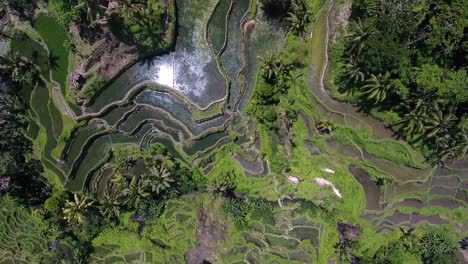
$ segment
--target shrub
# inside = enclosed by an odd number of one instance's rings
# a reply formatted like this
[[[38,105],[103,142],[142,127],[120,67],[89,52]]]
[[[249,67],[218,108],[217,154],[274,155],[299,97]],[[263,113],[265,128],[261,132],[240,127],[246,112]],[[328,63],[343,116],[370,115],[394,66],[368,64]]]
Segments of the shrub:
[[[75,8],[74,7],[78,4],[77,0],[49,0],[48,3],[48,7],[55,15],[57,19],[61,24],[67,28],[73,20],[77,20],[78,19],[78,15]]]
[[[84,87],[83,92],[87,99],[91,99],[92,98],[96,95],[103,89],[106,84],[106,81],[101,79],[97,79],[95,80],[94,80],[89,84]]]
[[[424,263],[431,264],[442,264],[457,263],[453,260],[455,260],[457,251],[457,247],[456,242],[449,238],[446,234],[441,231],[437,230],[427,231],[419,241],[419,251]]]
[[[251,205],[241,200],[233,198],[228,198],[223,204],[222,208],[225,215],[227,216],[237,224],[242,225],[246,224],[245,223],[245,218],[249,212],[251,208]]]
[[[44,202],[44,206],[49,212],[56,213],[60,211],[63,206],[65,202],[66,196],[66,194],[62,192],[58,193],[55,193]]]

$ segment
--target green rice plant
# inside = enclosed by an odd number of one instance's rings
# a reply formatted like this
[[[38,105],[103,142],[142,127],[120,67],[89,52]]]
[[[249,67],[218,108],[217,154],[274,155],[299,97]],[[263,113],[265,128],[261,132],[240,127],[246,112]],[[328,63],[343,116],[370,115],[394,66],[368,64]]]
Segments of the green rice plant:
[[[50,239],[45,235],[48,228],[47,226],[37,214],[26,209],[21,206],[13,199],[8,196],[0,196],[0,202],[2,210],[0,210],[0,257],[3,252],[8,252],[14,256],[14,259],[21,259],[23,258],[32,260],[34,263],[38,263],[48,255],[48,248],[47,241]],[[51,235],[54,235],[53,230]]]

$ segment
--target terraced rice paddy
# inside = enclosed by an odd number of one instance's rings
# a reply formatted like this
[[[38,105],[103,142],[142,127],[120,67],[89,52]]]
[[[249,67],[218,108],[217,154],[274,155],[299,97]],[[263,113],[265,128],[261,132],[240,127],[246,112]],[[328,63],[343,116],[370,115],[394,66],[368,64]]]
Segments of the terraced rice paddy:
[[[146,148],[155,143],[162,143],[176,157],[199,168],[207,178],[225,175],[228,168],[242,176],[237,187],[240,193],[275,204],[270,222],[252,217],[244,230],[227,243],[219,256],[228,263],[313,263],[324,256],[319,255],[325,223],[299,212],[302,200],[316,199],[315,194],[327,194],[330,190],[314,184],[314,179],[321,177],[331,180],[343,194],[343,199],[329,198],[361,220],[369,222],[377,231],[394,230],[401,226],[414,226],[422,223],[437,224],[447,221],[438,216],[440,208],[460,210],[468,204],[468,168],[463,161],[436,170],[425,163],[422,157],[406,143],[392,137],[392,133],[376,120],[362,114],[349,104],[337,102],[330,98],[322,83],[327,64],[328,22],[330,9],[327,2],[318,15],[311,39],[306,40],[311,50],[310,64],[303,82],[293,92],[300,108],[299,118],[294,125],[295,148],[290,151],[290,173],[299,180],[296,186],[276,173],[272,157],[286,147],[242,113],[255,87],[260,57],[283,46],[286,35],[285,27],[267,22],[261,13],[249,22],[251,1],[177,0],[180,30],[174,52],[137,63],[121,74],[87,107],[75,114],[61,112],[66,102],[61,98],[52,99],[54,87],[36,87],[31,94],[32,119],[37,121],[37,126],[32,125],[28,134],[42,143],[41,158],[47,170],[54,172],[68,190],[78,193],[89,192],[104,193],[115,168],[109,165],[113,146],[125,144]],[[169,240],[153,242],[126,231],[115,234],[113,229],[106,230],[93,243],[96,249],[92,257],[93,263],[155,263],[167,261],[178,263],[189,257],[197,258],[196,254],[184,255],[200,245],[195,244],[200,215],[209,198],[190,197],[170,201],[161,221],[164,228],[152,231],[164,231]],[[57,52],[57,67],[52,69],[52,78],[60,84],[62,95],[66,96],[67,54],[63,48],[63,31],[51,17],[40,16],[35,24],[49,50]],[[315,127],[315,121],[330,119],[338,127],[330,134],[320,134]],[[66,115],[76,122],[68,138],[62,138],[66,127],[61,116]],[[0,260],[3,247],[18,247],[0,239]],[[47,25],[52,25],[56,32],[46,32]],[[1,230],[13,237],[16,230]],[[155,259],[163,254],[167,260]],[[139,241],[135,245],[127,241]]]

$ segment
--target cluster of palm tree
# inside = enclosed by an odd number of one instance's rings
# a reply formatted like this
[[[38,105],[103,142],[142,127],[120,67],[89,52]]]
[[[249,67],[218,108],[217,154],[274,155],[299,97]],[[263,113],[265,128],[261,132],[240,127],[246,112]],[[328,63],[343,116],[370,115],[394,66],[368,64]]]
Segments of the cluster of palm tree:
[[[458,124],[462,119],[449,99],[443,99],[433,92],[421,92],[424,94],[409,94],[409,90],[400,80],[394,70],[381,73],[373,73],[362,66],[362,53],[366,48],[366,42],[373,34],[378,33],[372,23],[365,24],[359,19],[352,22],[350,32],[346,35],[347,49],[345,54],[346,62],[341,66],[342,87],[351,92],[360,91],[362,101],[365,107],[372,107],[378,105],[399,113],[403,117],[392,125],[398,129],[401,134],[412,143],[423,143],[430,151],[428,161],[434,164],[438,164],[443,160],[459,158],[468,155],[468,132],[466,128],[461,128]],[[408,87],[419,89],[417,84],[411,82]]]
[[[377,32],[375,28],[371,25],[364,25],[360,19],[358,19],[351,22],[351,30],[346,35],[348,46],[346,53],[347,58],[345,62],[341,67],[344,80],[341,86],[350,86],[349,90],[354,91],[356,88],[360,90],[366,99],[374,103],[374,104],[381,103],[387,99],[389,94],[395,93],[402,88],[400,83],[394,80],[390,72],[374,74],[369,72],[361,66],[357,59],[365,48],[365,44],[368,38]]]
[[[85,222],[87,211],[94,205],[105,218],[112,219],[118,219],[121,211],[124,207],[131,210],[136,209],[140,209],[144,202],[152,196],[156,198],[160,197],[164,192],[169,190],[172,186],[171,185],[174,181],[173,176],[173,172],[163,164],[150,168],[151,173],[139,176],[129,175],[124,175],[118,172],[114,176],[111,182],[113,186],[94,201],[88,197],[75,194],[71,200],[67,200],[63,209],[64,219],[71,224],[79,224]]]
[[[7,79],[17,83],[24,84],[31,84],[37,79],[38,75],[38,71],[34,63],[26,57],[19,55],[19,53],[10,53],[6,55],[0,55],[0,75],[3,79]]]
[[[307,8],[306,3],[302,0],[294,0],[291,4],[290,10],[286,19],[289,23],[290,30],[295,34],[298,35],[302,35],[306,29],[308,24],[310,23],[310,17],[311,15]]]
[[[85,222],[87,212],[94,203],[94,201],[90,201],[88,198],[84,197],[80,197],[80,195],[76,194],[74,194],[72,199],[66,201],[63,210],[64,219],[70,224],[80,224]]]
[[[129,208],[138,209],[141,203],[153,194],[156,196],[160,196],[171,188],[174,181],[174,173],[170,168],[162,163],[162,164],[157,165],[150,168],[151,173],[143,174],[139,177],[135,176],[124,176],[120,173],[113,181],[116,186],[116,191],[122,199],[124,204]]]
[[[275,86],[279,86],[283,87],[290,78],[290,73],[292,69],[290,65],[283,62],[279,56],[274,54],[270,52],[264,56],[259,58],[262,65],[261,68],[262,76],[266,82],[270,84],[274,84]]]
[[[406,108],[406,114],[398,121],[394,124],[401,127],[400,131],[407,139],[413,142],[423,141],[432,146],[432,154],[429,161],[435,165],[444,160],[454,159],[468,155],[468,132],[465,128],[461,128],[457,126],[458,119],[454,113],[454,107],[442,107],[447,104],[441,100],[431,99],[427,96],[422,96],[407,100],[404,104]]]
[[[76,11],[81,12],[86,16],[86,20],[89,24],[90,26],[94,26],[96,25],[96,21],[100,19],[104,14],[107,9],[108,8],[101,3],[103,1],[95,0],[79,0],[78,4],[74,8]]]
[[[235,172],[231,171],[224,175],[226,176],[221,178],[217,178],[213,181],[209,182],[206,188],[208,193],[209,192],[214,196],[229,196],[235,190],[236,186],[234,179],[235,179]]]

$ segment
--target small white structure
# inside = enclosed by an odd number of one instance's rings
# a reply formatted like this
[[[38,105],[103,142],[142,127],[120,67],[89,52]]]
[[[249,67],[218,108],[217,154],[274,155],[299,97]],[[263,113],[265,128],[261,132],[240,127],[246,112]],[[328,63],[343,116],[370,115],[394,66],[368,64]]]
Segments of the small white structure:
[[[289,181],[293,183],[298,184],[300,183],[300,180],[296,177],[292,176],[288,176],[287,179]]]
[[[329,173],[334,174],[335,172],[335,171],[328,168],[324,168],[326,169],[323,169],[323,171]]]
[[[342,196],[338,189],[335,187],[333,183],[325,179],[321,178],[315,178],[316,183],[320,186],[327,185],[332,187],[334,193],[337,197],[342,198]]]

